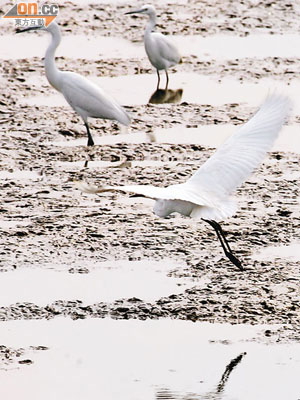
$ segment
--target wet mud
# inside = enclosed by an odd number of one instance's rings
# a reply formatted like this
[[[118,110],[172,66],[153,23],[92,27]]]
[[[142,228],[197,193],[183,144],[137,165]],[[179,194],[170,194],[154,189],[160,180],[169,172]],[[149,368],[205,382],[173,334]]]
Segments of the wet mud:
[[[167,318],[197,321],[261,324],[281,324],[277,329],[265,331],[262,341],[293,342],[300,340],[299,291],[299,260],[286,257],[256,257],[265,247],[294,244],[300,241],[299,174],[300,153],[271,152],[256,172],[237,192],[239,207],[237,214],[222,224],[236,256],[242,261],[246,271],[238,271],[223,255],[213,231],[202,223],[177,216],[162,220],[153,215],[150,203],[121,194],[90,196],[83,194],[75,188],[73,181],[80,179],[99,185],[143,184],[166,185],[184,182],[215,150],[196,144],[160,144],[150,139],[156,129],[169,128],[182,124],[188,129],[210,124],[243,124],[256,109],[246,103],[229,103],[218,106],[188,102],[126,106],[132,117],[130,131],[150,134],[148,142],[96,146],[90,150],[84,146],[55,146],[55,142],[85,138],[85,127],[68,105],[62,106],[29,105],[22,100],[41,95],[50,96],[56,93],[45,80],[42,59],[35,58],[1,61],[0,128],[0,156],[2,199],[0,209],[1,273],[28,268],[49,268],[58,264],[73,274],[89,274],[91,262],[99,267],[107,261],[174,260],[178,264],[168,275],[195,281],[195,286],[149,303],[136,297],[86,304],[80,298],[68,301],[59,299],[44,306],[26,302],[0,307],[0,321],[16,320],[51,319],[62,316],[78,319],[110,317],[114,319],[154,319]],[[296,1],[273,1],[239,1],[176,2],[171,8],[166,3],[158,7],[160,11],[158,29],[166,34],[183,35],[209,35],[222,33],[243,36],[254,33],[285,34],[297,33],[300,10]],[[141,45],[145,18],[124,18],[124,13],[132,8],[132,3],[83,5],[65,1],[60,7],[59,20],[63,34],[81,34],[120,37]],[[292,58],[270,57],[264,59],[202,60],[200,48],[198,56],[186,56],[181,64],[172,70],[207,75],[222,85],[222,78],[233,78],[241,83],[250,82],[259,85],[262,78],[293,84],[299,78],[299,53]],[[154,73],[146,57],[130,59],[83,60],[79,52],[77,60],[59,56],[57,63],[60,68],[75,71],[87,76],[111,77]],[[94,137],[120,134],[120,127],[114,122],[91,119],[91,131]],[[27,360],[25,349],[10,349],[3,345],[0,349],[0,365]],[[130,161],[149,161],[149,165],[89,168],[89,161],[108,161],[117,163],[123,159]],[[211,280],[207,287],[197,288],[197,279],[205,278]],[[13,33],[12,25],[1,24],[0,33]],[[299,125],[299,115],[293,114],[288,122]],[[151,161],[164,161],[164,167],[151,165]],[[64,161],[75,164],[64,169],[61,165]],[[156,78],[153,74],[153,93],[156,87]],[[173,87],[170,73],[170,89],[179,89]]]

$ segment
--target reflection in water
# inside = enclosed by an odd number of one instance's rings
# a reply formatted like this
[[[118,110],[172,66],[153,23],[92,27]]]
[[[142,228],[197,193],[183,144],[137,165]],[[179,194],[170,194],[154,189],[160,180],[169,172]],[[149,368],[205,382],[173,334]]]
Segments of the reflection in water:
[[[236,366],[240,363],[242,359],[246,354],[246,352],[244,352],[237,356],[236,358],[232,359],[230,363],[227,365],[225,370],[217,387],[217,393],[220,393],[224,391],[224,389],[225,385],[228,380],[231,373]]]
[[[237,365],[241,362],[242,358],[246,355],[245,351],[238,356],[231,360],[229,364],[227,365],[218,385],[217,385],[216,389],[210,392],[200,395],[193,393],[178,394],[173,392],[168,389],[163,388],[158,390],[156,393],[156,400],[213,400],[222,399],[221,395],[223,394],[225,387],[230,375]]]
[[[183,89],[157,89],[151,96],[148,102],[148,103],[157,104],[172,103],[176,103],[180,102],[182,97],[183,91]]]

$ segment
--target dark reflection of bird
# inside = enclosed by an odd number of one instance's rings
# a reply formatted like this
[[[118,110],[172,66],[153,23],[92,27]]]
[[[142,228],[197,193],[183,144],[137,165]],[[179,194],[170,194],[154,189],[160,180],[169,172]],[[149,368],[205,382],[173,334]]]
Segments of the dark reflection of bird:
[[[167,89],[169,80],[167,69],[181,62],[181,57],[177,49],[167,36],[155,31],[156,21],[156,11],[153,5],[149,5],[147,4],[140,8],[140,9],[128,12],[125,14],[137,14],[141,13],[149,16],[149,21],[146,27],[144,35],[144,43],[146,52],[151,63],[155,67],[157,71],[158,78],[157,89],[159,88],[160,79],[159,70],[165,70],[166,76],[166,85],[165,89]]]
[[[179,89],[175,90],[170,89],[164,90],[166,89],[157,89],[151,96],[148,102],[149,103],[155,104],[174,103],[179,103],[181,100],[183,92],[183,89]]]
[[[183,394],[175,393],[165,388],[159,389],[156,393],[156,400],[221,400],[227,382],[232,372],[242,360],[246,353],[245,351],[239,355],[231,360],[229,364],[227,365],[218,385],[217,385],[215,390],[205,393],[201,395],[193,393],[189,393]]]

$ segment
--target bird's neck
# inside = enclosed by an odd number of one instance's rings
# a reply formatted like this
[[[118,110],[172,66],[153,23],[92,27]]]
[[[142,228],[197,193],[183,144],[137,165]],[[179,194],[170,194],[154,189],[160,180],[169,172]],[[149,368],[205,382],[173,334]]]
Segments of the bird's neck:
[[[58,84],[60,72],[57,67],[55,63],[55,52],[61,41],[61,36],[59,30],[58,30],[53,33],[52,31],[51,34],[52,39],[50,44],[47,49],[44,62],[45,62],[45,66],[46,76],[49,82],[55,89],[59,91]]]
[[[149,21],[146,26],[145,35],[147,35],[151,33],[151,32],[155,30],[156,22],[156,16],[155,14],[151,14],[149,17]]]

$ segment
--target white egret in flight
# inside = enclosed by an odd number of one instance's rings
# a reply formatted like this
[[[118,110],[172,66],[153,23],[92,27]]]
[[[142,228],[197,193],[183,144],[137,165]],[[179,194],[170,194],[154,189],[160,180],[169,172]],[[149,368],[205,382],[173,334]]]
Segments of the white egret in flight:
[[[266,154],[271,148],[278,135],[291,107],[291,103],[288,97],[274,94],[268,97],[254,116],[222,144],[219,148],[198,170],[195,174],[184,183],[172,185],[164,188],[146,185],[110,186],[97,187],[89,185],[84,182],[77,182],[77,187],[81,190],[88,193],[100,193],[110,191],[132,192],[155,200],[153,212],[160,217],[165,217],[175,212],[194,218],[198,218],[210,224],[215,230],[220,241],[225,254],[238,268],[243,269],[241,262],[235,257],[218,222],[233,215],[237,208],[235,200],[230,197],[233,193],[247,178],[262,161]]]
[[[61,92],[66,100],[71,106],[75,112],[79,114],[83,120],[87,131],[88,139],[88,146],[95,145],[89,129],[88,121],[88,117],[115,120],[127,126],[130,122],[129,114],[110,96],[104,92],[101,88],[92,82],[78,74],[73,72],[61,71],[56,67],[55,60],[55,52],[61,41],[61,35],[59,27],[54,20],[48,27],[31,27],[16,31],[19,33],[31,30],[42,29],[50,33],[52,37],[51,43],[47,49],[45,56],[45,68],[46,76],[49,82],[57,91]]]
[[[167,69],[181,62],[181,57],[177,49],[171,41],[165,36],[159,32],[155,32],[156,20],[156,11],[153,5],[144,5],[143,7],[137,10],[124,13],[127,14],[139,14],[137,13],[147,14],[149,17],[149,21],[146,27],[144,35],[144,43],[146,52],[149,59],[152,65],[156,68],[158,77],[157,90],[159,89],[160,79],[159,70],[165,70],[166,76],[166,85],[165,89],[167,89],[169,80]]]

